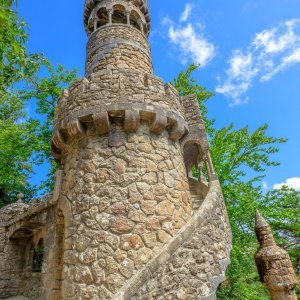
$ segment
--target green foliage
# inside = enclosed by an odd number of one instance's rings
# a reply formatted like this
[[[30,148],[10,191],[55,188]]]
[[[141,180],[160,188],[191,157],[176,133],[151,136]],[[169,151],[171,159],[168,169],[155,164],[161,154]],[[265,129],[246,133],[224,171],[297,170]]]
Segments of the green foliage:
[[[35,74],[39,67],[43,58],[40,54],[28,54],[25,45],[27,40],[26,23],[20,20],[15,12],[11,8],[13,1],[9,0],[1,0],[0,11],[0,96],[6,91],[12,87],[12,85],[22,79],[29,79]]]
[[[270,225],[275,232],[278,244],[285,248],[289,252],[297,273],[300,274],[300,221],[299,223],[300,215],[300,193],[287,187],[284,187],[280,190],[273,190],[268,192],[259,204],[259,208],[269,220]]]
[[[19,19],[17,13],[11,9],[12,1],[0,0],[0,108],[0,207],[16,200],[16,195],[22,191],[28,200],[35,195],[36,189],[29,184],[29,178],[33,171],[33,167],[46,161],[50,163],[52,167],[47,181],[43,187],[47,191],[51,190],[53,173],[57,167],[51,158],[49,145],[50,141],[52,123],[56,102],[62,90],[68,86],[76,77],[76,71],[67,71],[61,65],[56,69],[52,68],[50,63],[41,54],[29,54],[25,46],[28,39],[25,22]],[[30,119],[26,113],[26,106],[34,107],[34,100],[37,108],[36,113],[40,115],[36,120]],[[38,75],[41,68],[46,69],[48,75],[40,79]]]
[[[269,219],[279,243],[285,247],[290,253],[295,266],[299,266],[300,245],[299,218],[299,193],[286,188],[264,194],[260,186],[260,181],[264,176],[266,167],[279,166],[278,162],[272,160],[271,156],[278,152],[278,145],[284,143],[286,139],[267,136],[268,126],[264,125],[251,132],[247,126],[238,130],[232,124],[220,129],[215,128],[214,121],[207,118],[206,102],[212,95],[198,84],[192,77],[192,73],[198,68],[194,64],[185,72],[181,72],[173,83],[181,95],[196,94],[205,120],[210,142],[212,159],[222,187],[233,234],[233,241],[232,262],[227,272],[227,281],[220,286],[218,295],[219,299],[252,300],[262,300],[269,299],[268,293],[260,283],[254,259],[254,255],[258,247],[257,241],[253,231],[255,211],[260,208],[265,217]]]
[[[285,139],[271,137],[267,136],[268,125],[264,125],[256,129],[254,132],[250,133],[247,126],[241,129],[234,129],[233,124],[230,125],[219,130],[214,130],[210,140],[212,157],[214,158],[214,165],[220,180],[223,185],[226,182],[231,184],[240,180],[247,175],[247,171],[250,169],[256,172],[264,172],[266,166],[277,166],[279,162],[275,162],[270,159],[270,154],[278,153],[278,148],[273,146],[277,144],[285,142]]]
[[[20,99],[18,93],[15,89],[15,84],[22,79],[30,80],[34,73],[36,73],[43,61],[43,56],[36,54],[28,55],[25,45],[27,39],[27,35],[25,31],[26,25],[24,22],[19,20],[17,14],[10,8],[13,1],[1,0],[0,13],[0,154],[1,158],[0,163],[0,206],[16,200],[16,194],[21,191],[25,193],[26,197],[31,197],[34,193],[34,188],[29,185],[28,180],[28,176],[32,172],[33,154],[38,148],[39,143],[36,135],[37,131],[38,122],[27,118],[25,111],[25,102]]]
[[[41,116],[39,126],[39,132],[37,136],[39,140],[40,159],[44,162],[48,162],[50,165],[50,170],[47,176],[47,179],[40,188],[47,192],[52,192],[54,185],[54,173],[59,167],[52,157],[50,147],[50,142],[52,131],[52,125],[54,117],[54,110],[59,97],[64,89],[66,89],[70,84],[76,80],[77,76],[77,70],[68,71],[61,65],[54,69],[48,61],[44,64],[47,70],[47,75],[43,77],[33,77],[27,87],[27,88],[20,91],[20,96],[23,101],[34,101],[37,107],[36,112]]]
[[[172,84],[177,90],[181,96],[189,95],[194,94],[196,95],[200,106],[202,115],[206,125],[206,129],[208,133],[211,133],[212,127],[214,123],[214,120],[208,120],[207,115],[208,111],[205,104],[214,94],[208,91],[203,87],[198,84],[196,80],[192,78],[192,74],[198,67],[197,65],[193,64],[187,68],[185,72],[183,71],[179,73],[178,77],[173,80]]]
[[[232,124],[222,129],[215,129],[214,120],[210,120],[207,115],[206,101],[214,95],[197,83],[192,77],[192,73],[198,68],[192,64],[185,72],[181,72],[173,83],[181,95],[196,94],[198,99],[209,136],[214,164],[221,183],[230,218],[234,241],[232,256],[232,263],[228,270],[228,280],[220,286],[219,297],[223,299],[252,300],[266,300],[269,296],[259,281],[253,256],[257,248],[257,243],[253,231],[255,211],[258,207],[268,219],[275,232],[277,241],[289,251],[298,272],[300,263],[300,238],[299,211],[300,197],[298,192],[285,188],[281,190],[263,193],[258,183],[264,175],[265,168],[279,164],[271,159],[271,155],[278,151],[278,144],[285,142],[285,139],[270,137],[267,133],[268,128],[265,124],[252,132],[246,127],[236,130]],[[48,178],[42,187],[47,191],[51,191],[53,187],[52,175],[57,166],[52,159],[49,146],[55,105],[62,90],[71,84],[76,78],[76,71],[69,71],[60,66],[55,69],[50,64],[41,54],[28,54],[25,45],[27,41],[26,25],[11,8],[13,0],[0,0],[0,158],[0,206],[16,200],[16,194],[21,191],[29,198],[33,196],[36,190],[27,182],[34,165],[47,161],[52,165]],[[26,115],[26,106],[29,101],[36,104],[36,111],[40,116],[38,120],[33,120]],[[42,65],[46,70],[47,75],[43,77],[37,75]],[[25,88],[17,89],[15,84],[21,81],[26,83]]]

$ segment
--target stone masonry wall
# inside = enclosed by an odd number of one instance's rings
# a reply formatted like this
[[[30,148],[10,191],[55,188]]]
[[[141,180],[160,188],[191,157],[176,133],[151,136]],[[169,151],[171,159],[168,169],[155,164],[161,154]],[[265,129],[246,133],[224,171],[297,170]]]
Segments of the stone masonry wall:
[[[32,300],[49,299],[61,299],[58,297],[62,279],[61,275],[62,263],[60,256],[63,250],[63,225],[61,221],[62,213],[58,219],[58,210],[56,204],[59,197],[61,178],[59,170],[56,174],[56,182],[53,194],[44,197],[40,199],[33,199],[27,204],[20,202],[9,205],[0,210],[0,300],[19,295],[25,296]],[[41,272],[33,269],[34,250],[41,239],[43,239],[44,251],[42,267]]]
[[[166,131],[158,136],[151,134],[148,125],[142,123],[136,133],[132,134],[125,133],[122,126],[114,124],[110,134],[102,137],[98,135],[91,129],[87,129],[87,136],[65,148],[63,153],[64,179],[62,192],[64,201],[68,201],[71,207],[72,221],[66,228],[66,248],[64,258],[64,279],[62,293],[64,299],[74,299],[75,295],[77,299],[110,299],[119,288],[150,260],[153,255],[188,221],[192,213],[188,183],[184,164],[179,143],[170,141]]]
[[[160,254],[161,258],[156,259],[161,262],[153,264],[158,266],[158,270],[146,278],[143,286],[134,286],[128,290],[124,299],[137,300],[149,300],[153,299],[166,300],[185,299],[192,300],[196,299],[205,300],[212,300],[216,299],[215,293],[220,283],[225,280],[225,271],[229,263],[229,257],[231,246],[231,233],[221,190],[218,181],[215,181],[211,184],[209,193],[201,207],[194,217],[190,220],[191,224],[187,224],[189,228],[183,228],[176,240],[172,244],[179,246],[174,251],[175,246],[171,247],[172,251],[166,248],[165,253]],[[163,257],[171,257],[164,263]],[[133,294],[134,289],[139,291],[134,295]],[[149,264],[148,269],[154,269]]]
[[[29,217],[22,219],[23,215],[19,215],[20,221],[10,225],[3,230],[4,241],[1,241],[3,247],[0,256],[0,299],[19,295],[23,295],[32,300],[46,299],[46,295],[50,295],[53,288],[52,272],[54,271],[52,267],[54,262],[50,260],[50,254],[56,246],[54,238],[55,234],[55,208],[53,207],[40,212],[37,216]],[[33,267],[34,246],[37,244],[40,238],[43,238],[45,247],[43,268],[41,272],[34,272]],[[23,213],[37,208],[34,203],[32,205],[18,204],[13,204],[27,208]],[[48,279],[45,283],[43,280],[46,275]]]
[[[88,41],[87,48],[86,73],[89,77],[93,73],[102,70],[125,69],[129,69],[133,70],[135,69],[144,74],[153,72],[153,68],[152,63],[149,44],[147,40],[143,34],[135,28],[120,24],[115,24],[98,29],[95,33],[93,33]]]

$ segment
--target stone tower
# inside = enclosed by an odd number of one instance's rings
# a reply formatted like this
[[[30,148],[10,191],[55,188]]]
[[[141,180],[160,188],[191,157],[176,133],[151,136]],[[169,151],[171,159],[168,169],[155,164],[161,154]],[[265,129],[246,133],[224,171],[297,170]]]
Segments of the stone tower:
[[[44,218],[39,218],[39,228],[44,228],[44,251],[39,292],[39,298],[27,288],[17,288],[33,277],[28,272],[23,276],[19,267],[20,280],[11,291],[11,296],[17,293],[34,299],[214,299],[219,284],[223,281],[231,247],[231,233],[220,186],[211,161],[208,143],[196,96],[180,96],[171,84],[164,85],[161,79],[154,76],[148,37],[150,30],[149,6],[147,0],[86,0],[84,8],[84,23],[88,38],[85,77],[63,92],[56,107],[51,147],[54,157],[61,165],[62,171],[58,174],[54,196],[45,204],[43,209],[35,210],[26,221],[10,229],[13,220],[2,224],[4,240],[8,244],[26,226],[31,230],[23,243],[34,238],[37,231],[33,225],[29,228],[26,224],[43,213],[50,216],[47,224]],[[40,235],[30,248],[37,254],[41,240]],[[2,257],[10,257],[10,248],[4,248]],[[199,177],[193,177],[192,168],[198,169]],[[27,265],[36,260],[29,257]]]
[[[258,240],[260,244],[260,247],[255,256],[255,258],[261,281],[270,291],[271,300],[298,300],[295,291],[298,281],[289,256],[287,252],[276,245],[270,226],[257,210],[256,217],[256,224],[255,229]]]

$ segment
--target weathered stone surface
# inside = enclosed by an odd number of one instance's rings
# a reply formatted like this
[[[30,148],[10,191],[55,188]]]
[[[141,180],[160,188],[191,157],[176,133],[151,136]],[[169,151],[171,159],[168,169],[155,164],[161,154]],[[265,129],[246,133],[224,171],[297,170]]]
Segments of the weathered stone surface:
[[[53,300],[94,299],[193,299],[213,297],[218,284],[224,279],[223,273],[229,255],[224,240],[229,244],[230,235],[221,193],[217,190],[210,191],[212,182],[200,185],[200,181],[194,180],[194,184],[188,176],[192,167],[207,159],[210,180],[215,179],[204,126],[195,96],[181,98],[175,88],[154,76],[148,40],[150,21],[147,1],[99,0],[85,0],[85,24],[89,37],[87,48],[86,77],[75,82],[60,96],[55,112],[53,134],[51,146],[55,159],[62,162],[62,169],[52,198],[44,201],[31,201],[29,205],[21,203],[13,204],[0,210],[0,298],[16,296],[22,294],[32,300],[45,299]],[[45,247],[42,266],[35,273],[32,267],[35,263],[39,243]],[[206,198],[208,192],[215,193],[216,197]],[[206,206],[200,217],[203,200]],[[126,298],[128,290],[132,294]]]
[[[111,231],[117,233],[126,233],[130,232],[133,228],[135,223],[125,217],[121,216],[118,216],[117,218],[116,216],[112,224]]]

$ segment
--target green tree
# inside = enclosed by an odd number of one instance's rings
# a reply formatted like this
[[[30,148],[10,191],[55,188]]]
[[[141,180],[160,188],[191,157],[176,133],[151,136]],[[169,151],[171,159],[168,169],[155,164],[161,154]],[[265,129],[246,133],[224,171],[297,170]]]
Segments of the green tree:
[[[49,147],[54,108],[60,92],[76,78],[76,71],[67,71],[61,66],[55,69],[51,65],[49,61],[39,54],[29,54],[26,47],[28,36],[26,32],[26,23],[18,17],[17,13],[11,8],[14,1],[6,0],[0,0],[0,55],[1,59],[0,64],[0,207],[16,200],[16,196],[19,192],[23,192],[28,200],[34,196],[37,188],[30,185],[29,180],[35,166],[48,160],[52,167],[47,181],[41,188],[46,190],[51,190],[52,179],[51,175],[56,167],[51,158]],[[40,116],[35,120],[29,118],[26,112],[28,106],[32,109],[36,106],[36,112]],[[42,67],[48,74],[41,79],[38,75]]]
[[[181,72],[177,78],[172,83],[181,95],[196,94],[205,120],[210,142],[212,159],[221,184],[231,224],[233,239],[232,262],[227,272],[227,281],[220,286],[219,295],[220,299],[259,300],[269,299],[268,293],[260,283],[253,256],[258,246],[253,230],[255,211],[260,208],[265,217],[270,219],[278,241],[282,245],[289,251],[296,266],[299,262],[299,240],[300,236],[299,223],[299,193],[288,189],[274,191],[264,194],[261,188],[260,181],[264,177],[266,168],[280,165],[272,159],[272,154],[277,153],[279,144],[284,143],[286,139],[267,136],[268,126],[264,125],[249,133],[248,127],[237,129],[232,124],[220,129],[215,128],[215,121],[208,118],[206,103],[213,94],[202,87],[193,79],[192,74],[198,67],[192,64],[185,72]]]
[[[59,167],[51,155],[50,142],[52,131],[52,125],[54,117],[54,110],[59,97],[64,89],[68,88],[70,84],[76,80],[77,76],[77,70],[67,70],[61,65],[54,69],[49,62],[45,62],[45,66],[47,70],[46,76],[42,77],[38,76],[33,77],[25,89],[21,90],[20,94],[22,101],[33,101],[36,105],[36,112],[40,115],[39,130],[37,135],[39,142],[39,157],[43,162],[47,162],[50,166],[49,172],[47,175],[47,179],[40,188],[46,192],[52,192],[54,185],[54,173]]]
[[[33,54],[28,54],[26,47],[28,36],[26,32],[26,24],[24,21],[20,20],[17,14],[11,7],[14,1],[10,0],[0,0],[1,5],[0,6],[0,96],[11,89],[15,83],[22,79],[27,80],[33,76],[39,68],[43,58],[41,55],[35,53]]]
[[[37,148],[39,143],[36,137],[38,122],[27,118],[25,107],[25,102],[21,100],[14,86],[22,80],[29,80],[38,70],[43,61],[43,56],[36,54],[28,54],[25,45],[27,39],[26,28],[26,24],[18,18],[16,12],[11,9],[13,1],[1,0],[0,11],[0,116],[0,207],[15,200],[16,194],[21,191],[25,192],[27,197],[31,197],[34,193],[34,188],[30,186],[27,179],[32,170],[33,162],[33,155]]]

